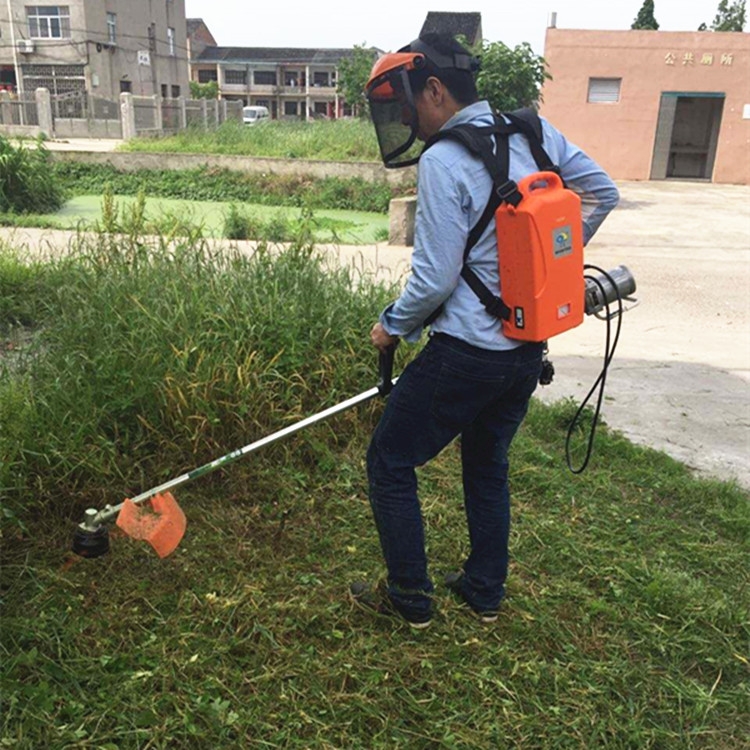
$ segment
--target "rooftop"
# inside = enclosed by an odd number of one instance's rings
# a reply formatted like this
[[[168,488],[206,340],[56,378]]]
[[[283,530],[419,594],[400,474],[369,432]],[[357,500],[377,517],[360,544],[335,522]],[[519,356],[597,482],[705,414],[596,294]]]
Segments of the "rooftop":
[[[215,47],[206,47],[194,62],[245,62],[288,63],[335,64],[346,58],[351,57],[353,53],[353,48],[338,49],[334,48],[325,49],[315,48],[279,48],[257,47]]]
[[[425,22],[420,32],[420,36],[429,33],[449,33],[454,36],[463,35],[471,45],[481,40],[482,36],[481,27],[481,13],[477,12],[428,12]]]

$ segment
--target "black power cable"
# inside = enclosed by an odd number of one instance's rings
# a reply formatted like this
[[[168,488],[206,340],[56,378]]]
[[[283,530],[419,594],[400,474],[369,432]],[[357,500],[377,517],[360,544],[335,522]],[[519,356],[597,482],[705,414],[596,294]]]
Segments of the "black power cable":
[[[604,359],[602,370],[588,393],[582,402],[568,428],[565,446],[567,466],[572,473],[580,474],[587,468],[592,452],[596,429],[601,409],[608,370],[613,358],[619,339],[622,324],[623,306],[623,301],[618,285],[609,273],[594,265],[585,265],[584,270],[595,270],[610,283],[615,292],[618,306],[614,315],[610,311],[610,301],[604,287],[599,279],[593,276],[585,275],[585,279],[594,283],[600,290],[606,313],[606,335]],[[570,449],[571,437],[587,404],[598,386],[599,390],[595,412],[593,416],[589,435],[586,454],[582,465],[577,469],[573,467]],[[611,332],[611,324],[613,316],[617,317],[617,325],[613,342]]]

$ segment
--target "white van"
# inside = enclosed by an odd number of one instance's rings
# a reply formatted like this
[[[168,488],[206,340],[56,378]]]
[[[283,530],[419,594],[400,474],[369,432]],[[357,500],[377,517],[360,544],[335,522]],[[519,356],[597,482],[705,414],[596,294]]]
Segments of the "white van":
[[[270,118],[268,107],[262,106],[247,106],[243,108],[243,123],[246,125],[253,125],[260,121]]]

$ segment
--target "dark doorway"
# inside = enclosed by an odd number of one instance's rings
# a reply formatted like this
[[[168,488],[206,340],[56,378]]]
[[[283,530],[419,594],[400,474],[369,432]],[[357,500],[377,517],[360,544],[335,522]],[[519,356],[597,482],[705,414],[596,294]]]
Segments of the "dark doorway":
[[[724,94],[715,93],[662,93],[652,166],[651,179],[711,179],[717,147],[724,102]]]

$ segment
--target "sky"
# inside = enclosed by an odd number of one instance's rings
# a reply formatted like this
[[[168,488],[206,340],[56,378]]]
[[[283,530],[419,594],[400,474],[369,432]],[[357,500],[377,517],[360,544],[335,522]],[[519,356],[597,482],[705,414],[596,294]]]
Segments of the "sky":
[[[220,46],[273,47],[328,47],[349,48],[359,43],[392,52],[417,37],[428,11],[481,12],[484,38],[489,41],[501,41],[512,47],[524,41],[529,42],[537,54],[544,53],[544,38],[550,12],[557,12],[557,27],[567,29],[629,29],[644,0],[472,0],[466,4],[445,0],[378,0],[369,4],[353,0],[292,0],[258,3],[245,0],[186,0],[186,16],[203,18]],[[662,31],[695,31],[702,22],[711,25],[720,0],[655,0],[655,16]]]

